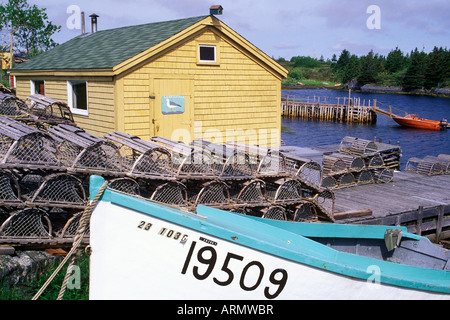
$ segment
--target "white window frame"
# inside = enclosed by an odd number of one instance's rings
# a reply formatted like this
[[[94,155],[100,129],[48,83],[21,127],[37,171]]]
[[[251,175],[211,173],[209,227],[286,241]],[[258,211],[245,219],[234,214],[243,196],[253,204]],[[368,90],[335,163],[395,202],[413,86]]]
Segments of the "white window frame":
[[[81,115],[88,116],[89,112],[89,107],[88,100],[89,102],[88,95],[88,82],[86,81],[81,80],[77,81],[69,81],[71,80],[67,81],[67,101],[72,113],[77,115]],[[73,85],[75,84],[79,84],[81,83],[85,83],[86,85],[86,106],[87,106],[86,110],[74,107],[73,94]]]
[[[217,63],[217,46],[215,45],[199,44],[198,47],[198,52],[199,62],[202,63]],[[201,49],[203,47],[214,48],[214,60],[201,60],[200,48]]]
[[[30,91],[31,95],[36,94],[36,83],[34,82],[39,81],[43,81],[44,83],[44,93],[45,91],[45,80],[41,80],[37,79],[38,80],[30,80]]]

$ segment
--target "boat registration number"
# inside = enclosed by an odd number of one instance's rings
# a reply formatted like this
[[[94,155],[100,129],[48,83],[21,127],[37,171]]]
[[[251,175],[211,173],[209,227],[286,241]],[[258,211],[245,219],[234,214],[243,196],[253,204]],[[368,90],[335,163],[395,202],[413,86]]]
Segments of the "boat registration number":
[[[253,260],[246,263],[244,257],[240,255],[231,252],[227,252],[222,266],[217,264],[218,258],[218,254],[215,248],[211,246],[203,246],[198,249],[196,254],[194,254],[197,244],[196,240],[192,242],[184,262],[181,273],[184,275],[191,272],[194,277],[199,280],[205,280],[210,277],[214,270],[219,268],[223,275],[211,278],[216,285],[223,286],[227,286],[231,284],[235,281],[239,281],[239,286],[243,291],[263,290],[264,296],[268,299],[274,299],[283,291],[288,279],[288,274],[285,269],[279,268],[267,272],[261,262]],[[260,286],[263,279],[267,274],[270,284],[264,287]],[[251,273],[257,276],[252,276],[250,282],[247,276]],[[241,264],[238,272],[236,272],[237,266],[237,262]],[[231,265],[235,266],[233,269]]]

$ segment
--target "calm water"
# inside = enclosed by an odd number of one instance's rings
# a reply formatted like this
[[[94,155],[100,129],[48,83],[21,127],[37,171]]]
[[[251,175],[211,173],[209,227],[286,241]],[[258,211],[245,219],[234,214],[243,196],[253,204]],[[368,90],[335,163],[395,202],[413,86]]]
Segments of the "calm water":
[[[401,127],[393,120],[388,117],[378,114],[376,124],[345,123],[316,120],[292,119],[282,118],[282,125],[288,127],[292,133],[282,132],[282,138],[288,146],[310,147],[335,144],[339,144],[344,136],[351,136],[371,140],[375,137],[381,138],[382,142],[395,144],[399,143],[402,149],[401,168],[403,170],[408,159],[412,157],[417,157],[421,158],[427,155],[437,156],[442,153],[450,154],[450,130],[442,131],[430,131]],[[388,111],[388,105],[394,106],[393,112],[399,115],[404,115],[403,110],[409,113],[415,113],[424,118],[436,120],[446,119],[450,121],[450,98],[388,94],[356,93],[351,92],[351,96],[361,98],[361,102],[370,100],[372,105],[373,98],[377,100],[377,106]],[[282,98],[287,95],[304,96],[339,97],[348,97],[348,92],[323,89],[300,89],[298,90],[282,90]]]

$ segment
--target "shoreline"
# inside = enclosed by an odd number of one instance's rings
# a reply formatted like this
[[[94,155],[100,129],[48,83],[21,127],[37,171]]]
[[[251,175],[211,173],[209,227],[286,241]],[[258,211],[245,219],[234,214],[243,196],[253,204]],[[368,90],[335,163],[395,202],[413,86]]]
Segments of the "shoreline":
[[[450,88],[445,88],[428,90],[422,89],[417,89],[409,91],[404,91],[402,87],[392,86],[380,86],[367,84],[369,85],[359,86],[361,87],[355,86],[351,88],[347,85],[335,87],[336,86],[317,85],[319,86],[309,85],[282,85],[281,89],[284,90],[311,89],[329,89],[333,90],[347,92],[350,88],[353,92],[364,93],[370,93],[393,94],[409,95],[424,96],[439,97],[446,98],[450,98]]]

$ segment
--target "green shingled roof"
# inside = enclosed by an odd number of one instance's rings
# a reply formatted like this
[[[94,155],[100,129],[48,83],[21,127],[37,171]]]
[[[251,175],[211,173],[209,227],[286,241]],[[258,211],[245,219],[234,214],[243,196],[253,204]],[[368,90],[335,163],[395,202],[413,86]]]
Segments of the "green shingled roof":
[[[66,42],[26,62],[16,66],[13,70],[40,70],[63,69],[107,69],[112,68],[122,62],[148,49],[206,18],[207,16],[196,17],[162,22],[139,25],[99,31],[95,33],[84,36],[80,36]]]

